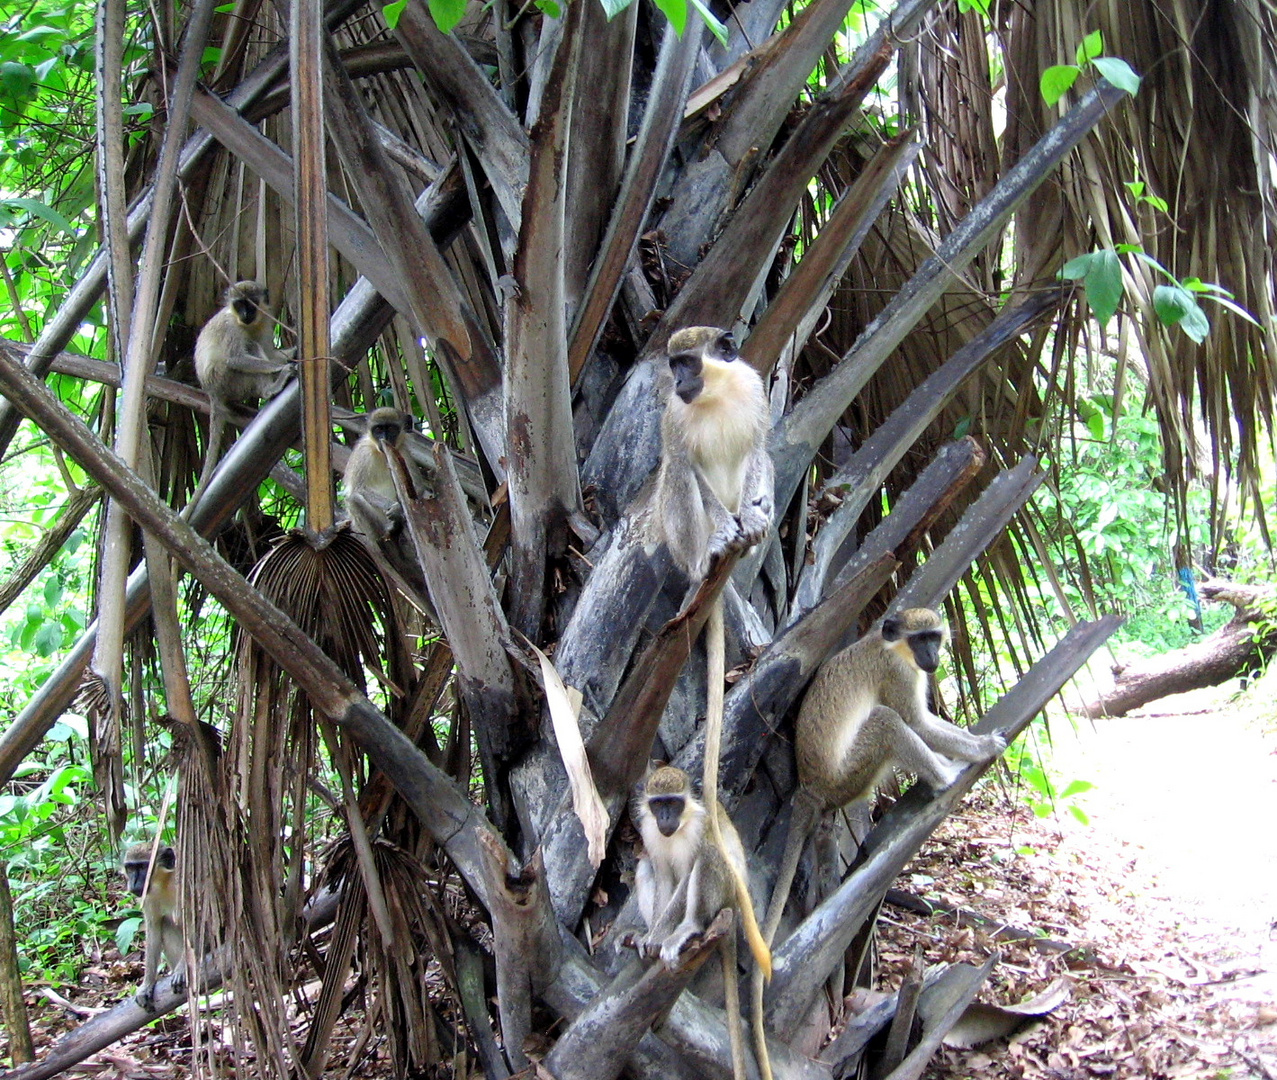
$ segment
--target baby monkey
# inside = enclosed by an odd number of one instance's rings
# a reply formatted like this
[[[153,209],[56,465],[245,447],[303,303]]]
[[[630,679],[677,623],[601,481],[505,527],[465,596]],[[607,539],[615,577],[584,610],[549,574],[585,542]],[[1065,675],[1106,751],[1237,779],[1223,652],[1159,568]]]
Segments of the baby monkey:
[[[148,1011],[154,1008],[154,993],[161,953],[166,960],[172,973],[170,986],[176,992],[181,993],[186,986],[184,941],[179,909],[175,869],[176,857],[172,847],[163,844],[157,851],[153,868],[151,864],[151,842],[140,842],[129,847],[124,854],[122,865],[129,891],[141,899],[145,931],[145,967],[143,983],[135,997],[137,1004]],[[147,882],[147,869],[151,869],[149,888]]]
[[[219,459],[229,419],[229,404],[271,398],[281,390],[292,374],[288,357],[273,343],[274,321],[270,311],[268,290],[261,282],[239,281],[228,289],[224,305],[201,329],[195,348],[195,365],[200,384],[209,395],[211,410],[205,460],[197,490],[203,489]]]
[[[658,956],[668,966],[677,967],[684,952],[724,908],[735,908],[757,962],[766,954],[751,904],[737,905],[736,880],[746,878],[745,853],[737,831],[720,803],[715,805],[722,847],[709,835],[707,807],[694,796],[687,772],[667,765],[654,770],[631,803],[631,814],[643,838],[644,852],[635,871],[636,901],[649,933],[638,944],[643,955]],[[744,1080],[746,1073],[736,960],[736,939],[734,930],[719,944],[734,1080]],[[765,1041],[756,1017],[755,1043],[763,1076],[770,1075]]]

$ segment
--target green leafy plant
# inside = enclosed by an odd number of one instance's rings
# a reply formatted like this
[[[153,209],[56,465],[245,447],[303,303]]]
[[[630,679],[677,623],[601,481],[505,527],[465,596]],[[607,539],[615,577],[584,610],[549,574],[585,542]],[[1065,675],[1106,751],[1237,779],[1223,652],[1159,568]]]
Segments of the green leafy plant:
[[[1096,31],[1087,35],[1076,51],[1076,63],[1069,65],[1054,65],[1044,70],[1040,78],[1040,92],[1048,105],[1055,105],[1089,66],[1108,82],[1132,95],[1138,93],[1140,78],[1123,59],[1103,55],[1103,41],[1101,32]]]
[[[1094,785],[1089,781],[1075,779],[1060,787],[1057,779],[1032,750],[1026,749],[1022,739],[1008,747],[1004,759],[1008,768],[1023,784],[1022,793],[1025,801],[1036,817],[1045,818],[1064,810],[1084,825],[1089,825],[1089,818],[1080,804],[1076,801],[1077,797],[1093,789]]]
[[[1091,252],[1069,260],[1060,272],[1062,279],[1082,280],[1090,309],[1102,328],[1116,312],[1124,297],[1125,287],[1120,256],[1129,256],[1140,260],[1167,278],[1171,284],[1158,284],[1153,291],[1152,300],[1155,313],[1162,324],[1168,327],[1177,326],[1196,343],[1201,344],[1210,333],[1210,322],[1198,301],[1199,297],[1214,301],[1253,323],[1255,318],[1233,301],[1233,294],[1218,285],[1203,282],[1194,276],[1179,280],[1137,244],[1119,244],[1115,248]],[[1140,195],[1148,202],[1151,196]]]

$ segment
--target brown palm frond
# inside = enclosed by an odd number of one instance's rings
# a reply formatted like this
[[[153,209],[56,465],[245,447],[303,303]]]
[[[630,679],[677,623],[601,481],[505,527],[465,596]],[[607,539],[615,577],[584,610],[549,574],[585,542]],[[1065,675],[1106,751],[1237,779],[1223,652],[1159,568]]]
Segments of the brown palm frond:
[[[304,871],[323,823],[308,812],[308,788],[316,760],[317,723],[308,698],[251,638],[239,642],[236,673],[238,704],[226,754],[236,791],[223,819],[210,809],[201,826],[210,836],[210,848],[227,862],[223,868],[235,881],[218,904],[218,925],[230,927],[231,978],[238,1000],[255,1002],[253,1009],[236,1010],[236,1041],[256,1047],[264,1075],[285,1076],[300,1051],[286,1036],[288,991],[293,979],[292,949],[303,897]],[[401,635],[388,591],[361,542],[347,529],[338,529],[326,545],[297,530],[280,540],[255,569],[251,582],[313,638],[362,689],[367,669],[381,671],[387,655],[400,678],[395,657],[402,654]],[[348,742],[333,739],[329,748],[344,776],[355,774],[361,757]]]
[[[337,937],[328,952],[321,1000],[329,1002],[328,1010],[317,1010],[315,1023],[308,1034],[306,1060],[312,1067],[320,1062],[327,1035],[324,1026],[333,1023],[358,942],[359,969],[370,993],[369,1015],[380,1017],[396,1077],[415,1075],[443,1058],[436,1034],[440,992],[454,1015],[461,1013],[456,997],[456,974],[448,923],[439,895],[443,885],[421,862],[401,847],[383,840],[373,843],[373,862],[391,920],[393,941],[385,941],[369,926],[367,895],[353,845],[347,836],[332,846],[319,885],[342,892]],[[427,970],[437,965],[439,978]]]

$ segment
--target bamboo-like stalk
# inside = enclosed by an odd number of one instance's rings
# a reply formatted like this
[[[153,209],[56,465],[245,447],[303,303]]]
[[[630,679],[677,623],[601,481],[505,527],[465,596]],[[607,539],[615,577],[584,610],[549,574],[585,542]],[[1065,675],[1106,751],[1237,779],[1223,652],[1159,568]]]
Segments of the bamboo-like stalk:
[[[291,112],[294,137],[294,200],[300,303],[298,351],[302,397],[302,432],[306,466],[307,526],[312,535],[324,535],[334,524],[333,488],[330,448],[332,427],[328,296],[327,179],[324,120],[323,59],[325,32],[318,4],[295,3],[290,6]]]
[[[172,204],[178,173],[181,147],[195,79],[210,24],[214,0],[198,0],[187,29],[158,166],[153,205],[144,246],[136,301],[127,330],[127,350],[123,367],[124,394],[117,421],[116,452],[135,469],[138,465],[145,421],[146,388],[145,376],[150,373],[152,332],[159,295]],[[108,690],[109,711],[98,763],[107,787],[108,820],[116,837],[123,829],[123,780],[118,759],[118,731],[122,720],[123,644],[126,604],[125,595],[131,551],[131,524],[121,508],[112,500],[108,505],[97,599],[99,630],[92,668]],[[118,223],[112,230],[117,236],[112,247],[112,265],[118,274],[121,249]],[[122,298],[115,295],[113,306],[119,311]],[[122,135],[122,124],[116,124],[114,135]]]
[[[97,117],[97,165],[99,202],[107,257],[108,295],[108,317],[118,358],[126,354],[133,300],[133,276],[124,175],[123,72],[123,43],[126,3],[122,0],[100,0],[97,6],[96,91]]]
[[[508,482],[512,529],[510,622],[531,640],[539,643],[546,600],[547,559],[564,553],[568,518],[582,511],[574,441],[567,348],[563,254],[570,120],[576,92],[575,63],[585,44],[583,6],[568,5],[563,33],[543,102],[542,117],[532,130],[529,181],[524,195],[520,231],[513,264],[514,291],[505,304],[506,367],[504,384]]]
[[[97,11],[97,40],[95,54],[97,73],[97,173],[100,214],[106,249],[108,287],[106,308],[110,342],[120,363],[127,354],[133,297],[133,274],[127,223],[123,153],[124,139],[122,81],[125,5],[122,0],[100,0]],[[95,776],[103,791],[109,830],[118,838],[126,811],[122,762],[124,605],[115,601],[128,569],[127,521],[108,503],[98,586],[100,623],[104,631],[99,637],[92,667],[107,691],[107,715],[98,717],[92,710],[91,751]],[[117,397],[109,391],[103,399],[108,423],[115,425]],[[111,602],[102,605],[103,585]]]

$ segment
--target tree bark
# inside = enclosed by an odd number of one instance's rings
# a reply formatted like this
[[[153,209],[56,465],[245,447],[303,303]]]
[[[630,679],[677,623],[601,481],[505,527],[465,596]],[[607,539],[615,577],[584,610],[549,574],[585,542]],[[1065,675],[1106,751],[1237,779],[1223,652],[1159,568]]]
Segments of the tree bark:
[[[1208,637],[1177,650],[1128,665],[1114,665],[1115,685],[1084,704],[1082,711],[1088,717],[1121,716],[1150,702],[1169,695],[1216,685],[1236,676],[1243,676],[1265,664],[1277,651],[1277,633],[1271,625],[1274,616],[1264,611],[1263,602],[1274,600],[1274,590],[1222,581],[1206,581],[1198,589],[1204,599],[1224,601],[1233,605],[1235,613],[1231,620]]]

